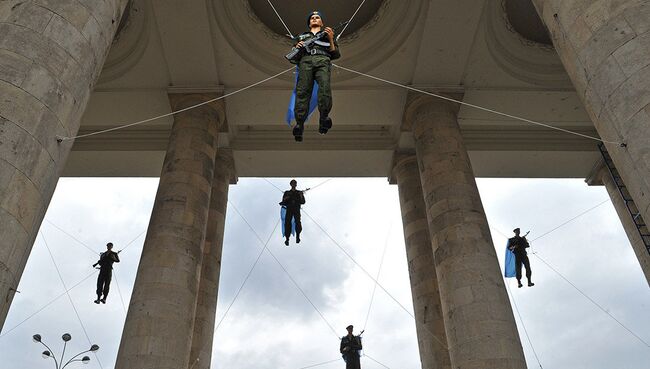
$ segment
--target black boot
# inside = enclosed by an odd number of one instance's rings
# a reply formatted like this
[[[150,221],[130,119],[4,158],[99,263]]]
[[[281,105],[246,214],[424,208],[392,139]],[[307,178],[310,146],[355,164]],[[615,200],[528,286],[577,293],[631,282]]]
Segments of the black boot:
[[[326,116],[321,116],[319,122],[319,133],[322,134],[326,134],[331,127],[332,127],[332,120],[330,117]]]
[[[284,243],[286,246],[289,246],[289,238],[287,238]]]
[[[301,122],[297,123],[293,129],[293,133],[295,141],[297,142],[301,142],[303,141],[304,123],[299,123]]]
[[[96,304],[99,304],[101,299],[101,295],[98,295],[96,300],[94,300],[95,305]]]
[[[518,282],[518,288],[524,287],[523,286],[520,280],[516,281]]]

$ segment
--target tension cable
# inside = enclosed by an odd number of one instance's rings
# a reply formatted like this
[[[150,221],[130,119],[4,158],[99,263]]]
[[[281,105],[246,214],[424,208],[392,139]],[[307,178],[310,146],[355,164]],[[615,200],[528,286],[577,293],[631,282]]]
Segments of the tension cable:
[[[549,263],[543,259],[539,256],[539,252],[530,253],[541,261],[550,269],[554,272],[564,280],[578,292],[595,306],[607,315],[619,325],[623,328],[643,344],[650,349],[650,345],[644,340],[610,313],[602,306],[598,303],[592,298],[579,288],[566,277],[556,269]],[[489,227],[493,229],[503,236],[503,237],[508,238],[504,233],[492,226]],[[581,214],[582,215],[586,214],[586,212]],[[591,209],[592,211],[595,207]]]
[[[610,199],[605,199],[605,200],[594,206],[571,218],[557,226],[539,236],[535,238],[530,241],[531,242],[538,240],[553,232],[584,215],[599,207],[608,202],[610,202]]]
[[[284,21],[272,3],[271,0],[267,0],[269,4],[281,22],[285,28],[288,33],[288,36],[293,39],[294,37],[293,35]]]
[[[293,70],[294,66],[274,75],[252,84],[223,95],[188,107],[175,111],[135,122],[114,127],[85,134],[68,137],[57,136],[57,141],[60,142],[87,137],[100,134],[123,129],[125,128],[143,124],[156,120],[171,116],[206,105],[233,95],[259,85],[286,73]]]
[[[423,90],[410,86],[391,81],[355,70],[344,67],[333,63],[332,65],[342,70],[363,76],[395,86],[413,91],[448,101],[502,116],[540,126],[574,135],[593,140],[605,143],[615,144],[622,147],[625,146],[625,143],[614,141],[603,140],[603,139],[558,127],[547,124],[522,117],[506,113],[469,103],[442,95]]]
[[[338,42],[338,40],[342,35],[348,26],[352,21],[359,11],[366,1],[367,0],[362,0],[362,1],[352,16],[345,25],[344,27],[339,34],[336,39]]]
[[[386,236],[384,248],[383,249],[379,267],[376,278],[376,280],[380,280],[379,279],[383,265],[386,252],[389,242],[389,237],[392,229],[393,223],[391,222]],[[373,290],[371,295],[371,299],[369,305],[366,318],[363,326],[363,330],[365,331],[370,314],[371,310],[373,304],[377,286],[376,282],[373,286]]]
[[[267,243],[263,243],[263,247],[258,254],[256,259],[236,293],[233,299],[227,308],[223,316],[215,327],[214,332],[216,332],[221,324],[225,319],[228,313],[233,305],[237,299],[243,288],[247,282],[258,263],[262,255],[268,246],[268,245],[280,222],[280,220],[278,220],[275,225],[266,242]],[[228,201],[229,204],[238,212],[232,203],[233,202]],[[242,217],[247,224],[251,227],[246,220]]]
[[[538,356],[531,339],[529,335],[524,322],[517,305],[514,295],[510,289],[508,281],[504,281],[505,284],[507,288],[508,293],[512,299],[513,305],[521,323],[528,342],[532,350],[536,360],[540,368],[540,369],[544,369],[543,368],[540,361]]]
[[[75,288],[80,285],[91,277],[95,275],[95,270],[88,275],[80,281],[56,297],[27,317],[17,324],[0,335],[0,339],[5,336],[14,330],[48,307]]]
[[[39,232],[41,236],[59,277],[62,284],[72,307],[78,320],[87,339],[90,346],[92,343],[85,326],[73,301],[71,297],[68,289],[65,283],[58,266],[55,260],[43,233],[44,232],[40,231]],[[103,366],[96,352],[93,353],[101,368],[103,369]]]
[[[289,278],[294,285],[301,293],[322,319],[327,325],[333,333],[337,339],[340,339],[336,331],[333,327],[325,317],[323,313],[319,310],[313,302],[307,295],[304,290],[300,287],[296,281],[284,266],[268,247],[265,247],[262,251],[266,250],[273,258],[278,264]],[[250,224],[244,217],[242,213],[234,206],[231,202],[230,204],[240,217],[243,219],[260,242],[263,242],[261,238]],[[276,224],[276,228],[280,221],[279,219]],[[267,244],[270,240],[270,237]]]
[[[336,360],[325,361],[327,362],[322,362],[317,364],[306,366],[299,368],[300,369],[306,369],[313,368],[336,362],[343,360],[341,359],[334,359]]]

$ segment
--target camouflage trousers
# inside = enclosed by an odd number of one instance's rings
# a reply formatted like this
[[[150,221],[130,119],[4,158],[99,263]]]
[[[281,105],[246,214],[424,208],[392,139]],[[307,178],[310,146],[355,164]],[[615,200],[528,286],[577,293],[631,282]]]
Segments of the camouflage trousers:
[[[331,68],[330,58],[323,55],[307,55],[302,57],[298,66],[299,70],[296,88],[296,99],[294,109],[295,121],[304,123],[308,117],[309,109],[309,105],[315,81],[319,83],[318,100],[318,107],[321,117],[327,116],[332,108],[332,99],[330,82]]]

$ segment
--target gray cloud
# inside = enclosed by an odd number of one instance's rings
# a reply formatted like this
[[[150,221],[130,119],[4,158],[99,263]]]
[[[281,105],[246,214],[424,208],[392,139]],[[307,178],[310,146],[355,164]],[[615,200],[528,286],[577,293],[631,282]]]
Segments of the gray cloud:
[[[215,336],[213,369],[253,369],[298,368],[339,358],[338,339],[266,252]],[[647,366],[650,350],[536,258],[531,256],[536,287],[519,289],[510,281],[510,285],[532,342],[544,367],[604,369],[618,368],[639,369]],[[611,204],[607,203],[533,243],[534,252],[646,341],[650,341],[650,321],[646,315],[650,304],[649,289]],[[306,211],[374,277],[387,239],[386,256],[379,282],[411,312],[412,307],[396,187],[387,185],[385,179],[335,179],[307,193]],[[106,242],[113,241],[119,250],[147,227],[157,183],[155,179],[62,179],[46,217],[97,252],[102,251]],[[340,336],[351,322],[357,330],[364,328],[373,286],[372,280],[335,246],[305,214],[303,243],[284,247],[279,229],[275,230],[268,245]],[[40,357],[41,347],[31,342],[31,334],[39,332],[58,353],[61,333],[69,332],[74,336],[69,353],[85,349],[88,343],[66,295],[10,333],[10,329],[64,291],[44,243],[39,236],[29,260],[0,341],[0,369],[23,369],[47,366]],[[603,188],[589,187],[577,180],[548,180],[482,179],[478,181],[499,258],[503,259],[504,238],[494,228],[508,235],[515,226],[531,231],[531,240],[608,197]],[[419,368],[414,320],[381,290],[377,289],[364,336],[364,347],[369,355],[394,369]],[[95,275],[71,291],[71,296],[92,341],[100,345],[99,357],[105,369],[113,367],[125,316],[115,282],[107,305],[93,305]],[[227,216],[217,318],[221,317],[263,246],[231,206]],[[281,192],[262,179],[241,179],[238,185],[230,187],[230,199],[265,242],[278,220]],[[90,274],[97,256],[46,222],[41,227],[68,288]],[[132,290],[144,236],[121,254],[122,261],[114,270],[126,305]],[[529,368],[538,366],[517,317]],[[299,188],[314,187],[324,179],[299,179]],[[281,189],[288,187],[288,179],[269,179]],[[365,357],[363,369],[382,368]],[[342,360],[320,368],[341,368]],[[95,359],[85,368],[100,368]]]

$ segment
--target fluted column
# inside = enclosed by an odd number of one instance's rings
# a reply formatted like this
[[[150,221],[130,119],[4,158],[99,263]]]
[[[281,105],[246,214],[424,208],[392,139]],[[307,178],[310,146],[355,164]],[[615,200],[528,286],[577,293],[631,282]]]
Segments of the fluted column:
[[[189,367],[193,369],[209,369],[211,365],[211,359],[217,302],[223,241],[228,197],[229,184],[236,183],[232,153],[229,149],[219,149],[217,153],[211,194],[207,228],[203,251],[199,290],[197,297]]]
[[[215,102],[175,115],[174,121],[152,213],[123,332],[116,365],[116,369],[182,369],[188,366],[190,355],[201,264],[212,184],[214,176],[218,129],[223,119],[223,107]],[[170,94],[171,109],[178,110],[207,100],[213,96],[206,94]]]
[[[439,287],[452,367],[456,369],[516,369],[527,368],[516,325],[504,284],[498,261],[468,155],[463,142],[457,120],[457,105],[424,96],[411,98],[406,112],[404,128],[413,132],[431,243]]]
[[[619,147],[615,144],[605,144],[619,172],[645,220],[650,218],[650,62],[650,2],[645,0],[533,0],[552,37],[555,48],[562,61],[598,132],[603,139],[626,142],[628,147]]]
[[[127,0],[109,0],[92,2],[74,0],[36,1],[0,0],[0,237],[2,241],[0,249],[0,329],[3,325],[37,233],[72,145],[72,141],[57,143],[56,136],[72,136],[76,134],[91,91],[100,73]]]
[[[452,369],[450,360],[436,272],[431,245],[418,165],[414,154],[400,154],[396,153],[393,159],[392,181],[397,182],[401,209],[407,259],[416,324],[416,329],[422,369]]]

